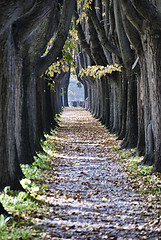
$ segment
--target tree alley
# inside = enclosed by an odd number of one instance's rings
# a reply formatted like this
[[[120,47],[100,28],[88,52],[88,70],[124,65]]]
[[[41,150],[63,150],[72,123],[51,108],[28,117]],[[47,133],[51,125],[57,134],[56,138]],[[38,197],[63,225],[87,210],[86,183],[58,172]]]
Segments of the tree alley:
[[[32,163],[35,153],[41,149],[40,140],[44,138],[44,132],[49,133],[56,123],[53,117],[60,112],[63,104],[68,106],[66,94],[62,102],[61,90],[68,88],[69,72],[54,73],[53,78],[49,78],[44,74],[51,64],[62,58],[62,50],[67,37],[73,14],[73,25],[79,38],[78,51],[75,55],[77,66],[76,72],[79,80],[84,84],[85,96],[88,100],[89,111],[96,117],[113,133],[118,134],[118,139],[122,139],[121,148],[136,148],[136,154],[144,155],[143,163],[153,165],[153,171],[161,171],[161,123],[160,119],[161,113],[161,91],[160,80],[161,66],[160,62],[161,40],[161,5],[159,0],[91,0],[87,1],[79,0],[49,0],[45,1],[39,0],[17,0],[13,1],[1,1],[0,6],[3,12],[0,17],[0,132],[1,139],[0,146],[0,189],[8,185],[13,189],[21,189],[19,181],[22,176],[20,163]],[[46,52],[46,47],[52,37],[51,47]],[[52,89],[54,83],[54,92]]]
[[[139,1],[131,0],[112,1],[96,0],[86,2],[80,1],[75,10],[76,27],[80,41],[81,50],[79,53],[78,63],[79,68],[87,69],[82,77],[87,86],[89,106],[90,111],[108,127],[111,132],[118,134],[118,139],[123,139],[121,147],[131,148],[136,147],[136,154],[145,155],[142,163],[153,165],[153,172],[157,171],[161,172],[161,140],[160,101],[161,97],[160,74],[160,52],[161,48],[160,43],[161,31],[160,33],[161,23],[161,6],[160,1],[154,0],[143,0]],[[113,64],[113,67],[116,63],[122,66],[122,72],[112,72],[101,77],[96,72],[94,68],[95,76],[91,75],[88,70],[88,65],[93,66],[100,65],[104,66]],[[81,19],[85,15],[84,20]],[[84,10],[86,5],[86,12]]]

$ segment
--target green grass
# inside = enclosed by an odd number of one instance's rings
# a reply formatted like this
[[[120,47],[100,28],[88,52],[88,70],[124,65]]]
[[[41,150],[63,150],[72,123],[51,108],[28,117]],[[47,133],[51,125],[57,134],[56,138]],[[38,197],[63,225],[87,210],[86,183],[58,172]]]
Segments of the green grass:
[[[133,156],[132,155],[135,151],[135,149],[131,150],[127,150],[125,149],[121,151],[120,152],[119,161],[128,175],[129,183],[131,182],[132,185],[139,194],[149,194],[152,198],[160,201],[161,191],[161,174],[157,173],[153,174],[151,174],[153,166],[141,165],[139,164],[141,161],[143,157]]]
[[[42,231],[35,226],[34,225],[32,221],[33,219],[32,214],[33,216],[34,211],[37,211],[38,207],[38,202],[32,198],[31,197],[28,192],[16,191],[11,191],[9,187],[6,187],[3,192],[0,196],[0,200],[3,205],[8,212],[13,215],[6,217],[4,215],[0,215],[0,239],[32,239],[39,239],[40,235]]]
[[[35,162],[31,165],[25,164],[21,164],[22,171],[26,177],[20,181],[25,191],[14,191],[10,190],[10,187],[6,187],[0,195],[0,200],[4,207],[10,215],[8,216],[0,215],[0,239],[2,240],[13,239],[11,240],[24,239],[42,239],[44,234],[45,234],[43,229],[38,227],[35,223],[35,219],[40,217],[41,220],[44,216],[46,211],[48,211],[48,204],[44,201],[36,197],[39,196],[44,195],[47,188],[45,181],[48,177],[48,173],[50,169],[53,169],[54,165],[53,153],[56,151],[56,146],[54,142],[52,142],[52,137],[47,141],[41,142],[44,152],[40,152],[36,155],[39,157],[34,157]],[[53,136],[56,131],[52,131]]]

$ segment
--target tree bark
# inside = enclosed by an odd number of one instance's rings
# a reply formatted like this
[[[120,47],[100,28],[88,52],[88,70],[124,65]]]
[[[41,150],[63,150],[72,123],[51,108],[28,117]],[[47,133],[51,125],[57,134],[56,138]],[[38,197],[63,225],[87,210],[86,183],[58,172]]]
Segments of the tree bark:
[[[16,108],[15,89],[16,84],[15,81],[15,54],[12,36],[11,31],[11,27],[9,27],[0,37],[0,78],[0,134],[1,138],[0,147],[0,165],[1,169],[0,174],[0,187],[1,191],[5,186],[11,186],[11,189],[20,189],[22,188],[19,182],[20,177],[22,177],[22,173],[19,166],[16,146],[15,139],[15,106]]]

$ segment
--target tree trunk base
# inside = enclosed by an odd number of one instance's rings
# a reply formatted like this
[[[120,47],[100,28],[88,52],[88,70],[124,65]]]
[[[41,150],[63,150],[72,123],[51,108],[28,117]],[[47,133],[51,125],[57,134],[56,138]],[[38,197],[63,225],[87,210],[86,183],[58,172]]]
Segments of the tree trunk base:
[[[154,154],[152,153],[150,154],[146,154],[141,162],[138,163],[138,165],[145,165],[152,166],[154,163]]]
[[[159,167],[154,166],[152,170],[151,174],[156,173],[161,173],[161,166]]]
[[[13,185],[10,186],[10,189],[13,190],[26,192],[26,191],[22,186],[18,180],[17,183]]]

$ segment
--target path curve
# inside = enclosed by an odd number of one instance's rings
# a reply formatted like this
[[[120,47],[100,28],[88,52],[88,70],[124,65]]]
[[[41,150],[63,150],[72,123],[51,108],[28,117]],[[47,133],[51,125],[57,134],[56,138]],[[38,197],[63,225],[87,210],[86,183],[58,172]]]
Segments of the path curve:
[[[81,108],[65,108],[62,115],[60,124],[57,135],[57,144],[61,147],[59,151],[55,156],[57,160],[55,167],[52,184],[49,187],[52,192],[53,196],[50,200],[50,214],[44,219],[44,225],[49,233],[47,239],[82,239],[86,240],[113,239],[121,240],[144,239],[157,240],[161,239],[161,228],[158,228],[158,222],[156,223],[155,209],[151,205],[151,209],[147,208],[147,203],[143,197],[133,192],[128,183],[128,178],[119,165],[114,159],[112,148],[112,137],[104,127],[86,111]]]

